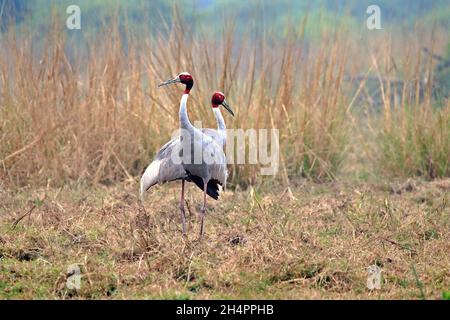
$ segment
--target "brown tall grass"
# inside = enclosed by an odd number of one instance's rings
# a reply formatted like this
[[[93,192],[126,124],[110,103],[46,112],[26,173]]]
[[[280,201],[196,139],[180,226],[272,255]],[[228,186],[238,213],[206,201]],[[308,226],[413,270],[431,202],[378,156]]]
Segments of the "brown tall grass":
[[[343,154],[346,129],[345,96],[340,92],[346,58],[344,47],[332,37],[324,36],[323,46],[309,49],[304,48],[300,31],[274,46],[263,40],[255,41],[245,36],[238,38],[232,27],[226,27],[220,39],[212,39],[201,32],[190,38],[187,26],[179,19],[174,19],[174,24],[142,43],[128,29],[125,38],[113,25],[99,33],[96,39],[88,42],[86,51],[70,50],[62,26],[55,23],[42,50],[34,51],[32,36],[17,36],[13,31],[1,38],[2,53],[0,57],[1,122],[0,127],[0,157],[3,179],[13,184],[22,185],[33,183],[58,185],[68,180],[85,180],[95,183],[107,183],[122,179],[134,179],[139,175],[158,149],[178,126],[178,108],[181,88],[156,89],[158,83],[182,71],[188,71],[194,75],[195,85],[189,108],[191,120],[203,120],[203,125],[213,127],[215,123],[209,108],[210,95],[215,90],[223,90],[236,112],[236,118],[225,117],[229,128],[280,128],[283,177],[298,173],[315,178],[332,178],[337,171]],[[246,184],[256,182],[259,170],[257,166],[244,165],[231,167],[232,184]]]
[[[0,174],[5,183],[19,186],[31,184],[59,185],[70,180],[87,181],[94,184],[136,179],[158,150],[178,126],[178,106],[182,89],[173,87],[158,89],[156,84],[185,70],[194,75],[195,85],[189,105],[191,120],[202,120],[204,126],[215,127],[215,122],[208,106],[211,93],[216,90],[224,91],[236,114],[234,118],[225,116],[228,128],[275,128],[280,130],[281,165],[278,177],[288,184],[291,176],[301,176],[318,180],[335,179],[349,150],[348,137],[354,121],[352,113],[356,95],[344,89],[344,78],[361,71],[355,65],[357,47],[350,50],[351,38],[338,30],[331,34],[324,34],[320,43],[313,46],[302,37],[303,31],[292,32],[283,40],[267,37],[255,40],[247,35],[237,35],[231,24],[222,25],[223,33],[214,39],[205,32],[190,33],[190,27],[179,18],[175,11],[173,23],[143,41],[128,29],[121,33],[116,25],[109,25],[87,40],[86,50],[76,49],[69,41],[62,25],[55,23],[45,38],[45,45],[35,46],[32,35],[18,35],[12,30],[0,38]],[[416,174],[415,166],[435,173],[429,175],[448,175],[448,147],[449,143],[448,108],[437,115],[432,109],[430,99],[414,99],[416,104],[426,104],[426,109],[406,102],[412,90],[405,86],[400,109],[391,112],[390,97],[392,93],[388,84],[383,90],[386,130],[381,137],[384,162],[388,161],[394,171],[406,161],[394,158],[401,154],[405,160],[410,152],[410,144],[404,139],[414,127],[415,158],[423,158],[423,149],[418,149],[419,144],[427,147],[426,156],[429,162],[440,166],[426,169],[422,160],[416,160],[404,173]],[[232,185],[247,185],[260,181],[258,165],[232,165],[230,181]],[[412,124],[408,126],[405,110],[406,106],[414,107],[419,116],[411,117]],[[368,60],[367,70],[373,62]],[[427,125],[430,121],[438,125]]]
[[[436,96],[434,89],[434,71],[436,67],[436,62],[432,56],[437,44],[433,32],[430,39],[405,48],[402,58],[397,66],[392,54],[392,44],[388,41],[383,43],[384,52],[383,59],[377,59],[373,56],[372,65],[378,78],[382,109],[381,115],[375,117],[370,120],[375,146],[375,159],[381,172],[393,176],[422,176],[430,179],[450,176],[450,101]],[[431,53],[424,53],[422,48],[428,45]]]

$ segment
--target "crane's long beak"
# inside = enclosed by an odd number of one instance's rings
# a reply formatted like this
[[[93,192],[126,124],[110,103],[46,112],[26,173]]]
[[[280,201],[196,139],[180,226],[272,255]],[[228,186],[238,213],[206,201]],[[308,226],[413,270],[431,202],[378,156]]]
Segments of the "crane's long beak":
[[[166,86],[167,85],[180,82],[181,81],[179,77],[176,77],[176,78],[168,80],[158,85],[158,87]]]
[[[234,113],[231,108],[226,101],[223,101],[222,105],[233,117],[234,115]]]

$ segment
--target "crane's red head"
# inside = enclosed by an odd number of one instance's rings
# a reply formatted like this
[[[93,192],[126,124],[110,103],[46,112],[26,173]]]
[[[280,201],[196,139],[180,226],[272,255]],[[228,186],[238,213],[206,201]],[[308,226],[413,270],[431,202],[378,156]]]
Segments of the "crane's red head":
[[[224,94],[221,92],[217,91],[212,95],[211,104],[212,102],[212,107],[218,107],[224,102],[225,98]]]
[[[220,104],[221,105],[233,116],[234,116],[234,114],[231,108],[225,100],[225,97],[223,93],[218,91],[217,91],[212,95],[211,102],[213,108],[218,108]]]
[[[175,78],[168,80],[164,82],[157,87],[159,87],[167,85],[174,83],[181,83],[185,85],[186,86],[185,90],[185,94],[189,94],[189,93],[192,88],[194,84],[194,82],[193,78],[190,74],[186,72],[181,72],[183,73],[178,74]]]
[[[194,82],[193,78],[190,74],[186,72],[183,72],[179,74],[178,77],[179,78],[181,83],[186,85],[185,93],[189,93],[193,86]]]

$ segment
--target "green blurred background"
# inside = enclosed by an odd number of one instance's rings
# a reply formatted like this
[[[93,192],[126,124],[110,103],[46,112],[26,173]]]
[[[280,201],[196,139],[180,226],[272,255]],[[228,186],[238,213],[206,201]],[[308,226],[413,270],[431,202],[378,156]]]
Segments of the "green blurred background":
[[[134,36],[144,41],[153,35],[168,32],[172,26],[171,22],[174,12],[185,22],[186,36],[194,37],[199,34],[212,37],[221,35],[223,26],[232,28],[236,37],[244,35],[257,40],[268,41],[272,39],[284,39],[291,33],[302,33],[302,37],[307,43],[317,41],[326,31],[345,30],[356,38],[369,38],[374,35],[387,32],[399,41],[403,40],[405,35],[413,33],[417,30],[433,30],[437,28],[447,34],[450,29],[450,0],[444,0],[340,0],[321,0],[317,1],[299,0],[251,0],[247,1],[235,0],[133,0],[129,1],[111,0],[0,0],[0,35],[13,25],[17,33],[23,32],[28,34],[31,30],[37,47],[43,44],[48,30],[55,19],[64,25],[68,15],[65,9],[70,5],[78,5],[81,10],[82,33],[64,28],[69,44],[75,44],[81,51],[86,40],[114,21],[122,34],[131,30]],[[444,43],[445,52],[439,52],[439,65],[435,74],[436,80],[446,97],[450,92],[450,43]],[[370,4],[378,5],[381,10],[382,30],[369,31],[366,26],[367,15],[366,10]]]
[[[248,27],[254,25],[274,30],[282,37],[288,23],[298,23],[308,14],[308,24],[312,30],[322,28],[324,24],[334,24],[335,20],[344,21],[350,26],[363,27],[366,16],[366,8],[372,4],[378,5],[381,9],[383,28],[400,28],[411,27],[418,23],[431,25],[435,22],[448,28],[450,19],[450,1],[446,0],[376,0],[347,0],[343,1],[327,0],[318,1],[298,0],[252,0],[248,1],[234,0],[134,0],[128,1],[106,0],[0,0],[1,27],[4,29],[11,18],[18,24],[26,22],[37,28],[46,28],[50,23],[51,8],[61,12],[64,19],[65,8],[72,4],[80,6],[82,12],[83,28],[89,29],[98,27],[113,11],[119,11],[121,15],[126,13],[128,23],[135,28],[152,26],[156,27],[162,23],[170,20],[172,9],[174,5],[178,6],[180,13],[193,28],[211,28],[218,19],[227,19],[236,23],[237,31],[246,31]],[[315,36],[313,32],[307,36]]]

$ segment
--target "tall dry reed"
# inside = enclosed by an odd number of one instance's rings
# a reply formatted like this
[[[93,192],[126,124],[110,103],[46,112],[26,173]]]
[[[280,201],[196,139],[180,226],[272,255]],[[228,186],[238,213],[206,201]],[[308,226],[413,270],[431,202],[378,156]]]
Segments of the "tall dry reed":
[[[304,177],[317,180],[335,179],[349,151],[349,134],[355,120],[351,112],[355,104],[355,94],[345,89],[345,79],[360,71],[355,66],[357,48],[352,51],[349,36],[338,30],[332,34],[324,33],[320,41],[312,43],[303,38],[304,24],[281,39],[274,36],[256,37],[238,34],[231,23],[220,25],[221,34],[212,38],[207,30],[193,32],[175,10],[171,24],[149,33],[144,39],[125,26],[125,31],[114,25],[107,25],[94,36],[88,36],[82,49],[76,47],[62,25],[56,23],[37,47],[32,36],[18,35],[12,30],[0,38],[0,174],[4,183],[20,186],[32,184],[59,185],[72,180],[107,184],[126,179],[136,180],[157,151],[169,138],[178,125],[178,108],[182,87],[157,88],[158,83],[184,70],[193,74],[196,83],[189,102],[189,113],[192,120],[202,120],[203,126],[214,127],[215,123],[209,104],[211,93],[216,90],[222,90],[235,110],[235,118],[224,115],[229,128],[274,128],[280,130],[280,170],[275,178],[288,185],[291,178]],[[448,175],[448,112],[445,108],[438,114],[431,108],[431,98],[409,101],[412,92],[406,84],[400,108],[391,106],[392,89],[389,84],[382,83],[384,99],[383,133],[376,137],[382,161],[390,171],[398,172],[398,166],[409,167],[404,172],[409,175],[427,171],[430,176]],[[230,186],[254,184],[262,180],[259,165],[230,165]],[[408,118],[407,107],[420,115]],[[415,105],[424,100],[427,108]],[[374,68],[369,56],[367,68]],[[415,165],[405,165],[406,159]],[[414,119],[413,125],[406,119]]]
[[[394,59],[392,51],[392,41],[385,41],[383,47],[383,53],[377,57],[372,56],[372,66],[378,80],[381,103],[381,114],[377,115],[369,120],[373,135],[374,142],[373,159],[377,161],[379,170],[383,175],[408,177],[413,176],[420,176],[431,179],[450,176],[450,101],[436,94],[434,73],[436,69],[436,61],[432,56],[437,44],[433,32],[429,41],[412,44],[404,50],[401,59]],[[427,44],[429,52],[422,50]]]

